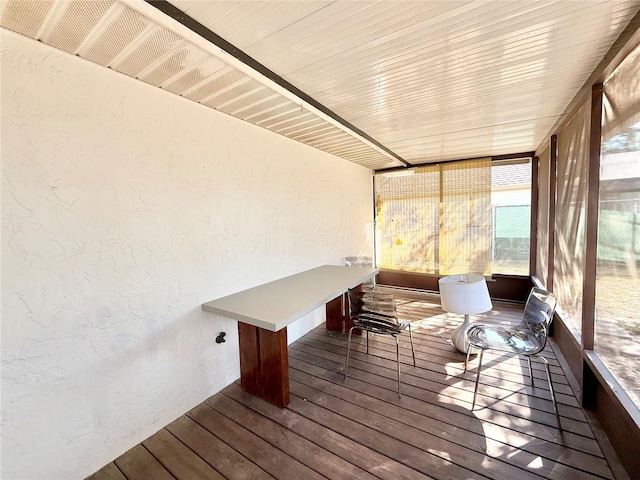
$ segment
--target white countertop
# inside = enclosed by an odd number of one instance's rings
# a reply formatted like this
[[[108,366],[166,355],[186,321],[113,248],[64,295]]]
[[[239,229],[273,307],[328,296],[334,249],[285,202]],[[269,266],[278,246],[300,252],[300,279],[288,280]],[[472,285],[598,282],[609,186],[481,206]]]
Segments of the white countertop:
[[[202,310],[230,318],[271,331],[278,331],[299,318],[332,300],[351,288],[360,284],[376,275],[379,271],[374,268],[352,267],[325,265],[274,281],[202,304]]]

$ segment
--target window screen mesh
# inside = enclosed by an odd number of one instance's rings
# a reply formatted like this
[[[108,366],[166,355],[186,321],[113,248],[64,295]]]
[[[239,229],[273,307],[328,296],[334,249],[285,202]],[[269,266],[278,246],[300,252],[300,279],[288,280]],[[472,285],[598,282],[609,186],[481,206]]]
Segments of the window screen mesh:
[[[442,208],[440,220],[440,248],[439,273],[445,275],[464,273],[491,273],[491,174],[491,159],[486,159],[447,163],[442,166]]]
[[[585,246],[585,214],[588,180],[590,101],[587,101],[572,118],[566,126],[558,135],[557,182],[555,223],[554,276],[554,291],[558,296],[559,304],[577,329],[581,329],[582,319],[582,296],[584,272]]]
[[[637,360],[640,342],[640,295],[640,184],[640,45],[616,69],[604,84],[603,112],[598,222],[596,293],[595,344],[596,351],[635,404],[640,408],[640,364]]]
[[[375,178],[376,210],[376,236],[377,264],[379,268],[412,272],[437,273],[439,217],[440,203],[439,167],[435,165],[406,171],[377,174]]]
[[[491,245],[491,159],[481,159],[437,165],[430,165],[410,170],[375,174],[376,209],[376,257],[378,267],[383,269],[446,275],[460,273],[490,273]]]

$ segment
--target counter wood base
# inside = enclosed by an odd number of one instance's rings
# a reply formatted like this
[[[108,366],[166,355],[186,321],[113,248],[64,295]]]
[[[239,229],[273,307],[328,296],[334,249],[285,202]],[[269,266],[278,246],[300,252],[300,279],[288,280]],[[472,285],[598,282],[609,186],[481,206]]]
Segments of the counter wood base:
[[[241,385],[245,391],[281,408],[286,407],[290,400],[288,368],[288,358],[287,325],[318,308],[326,304],[328,328],[343,331],[348,323],[348,311],[345,319],[345,292],[378,274],[378,269],[325,265],[205,303],[201,306],[204,311],[238,320]],[[330,327],[334,321],[336,327]]]
[[[246,392],[259,397],[283,409],[290,402],[288,368],[287,328],[285,327],[277,332],[273,332],[242,322],[238,322],[241,382],[241,386]]]

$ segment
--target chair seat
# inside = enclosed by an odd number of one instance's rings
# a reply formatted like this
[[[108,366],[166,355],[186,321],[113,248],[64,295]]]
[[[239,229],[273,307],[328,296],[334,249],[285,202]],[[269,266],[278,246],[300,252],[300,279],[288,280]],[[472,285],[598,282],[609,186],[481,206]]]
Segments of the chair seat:
[[[480,349],[489,349],[527,355],[533,355],[539,352],[543,346],[540,341],[531,331],[494,325],[480,324],[476,324],[471,326],[467,331],[467,340],[472,347]]]
[[[409,322],[397,321],[388,317],[369,312],[364,312],[351,320],[355,326],[378,334],[396,335],[405,330],[410,326]]]

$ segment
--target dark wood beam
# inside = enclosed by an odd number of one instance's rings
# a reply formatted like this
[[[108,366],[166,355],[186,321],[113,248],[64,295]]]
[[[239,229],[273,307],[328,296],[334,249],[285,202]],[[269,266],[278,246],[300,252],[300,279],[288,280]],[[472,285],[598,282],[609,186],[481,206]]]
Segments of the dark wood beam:
[[[603,99],[603,83],[598,83],[592,87],[589,151],[589,163],[588,167],[586,213],[585,250],[583,284],[582,307],[582,345],[585,350],[594,350],[596,275],[598,222],[600,169],[601,137],[602,105]],[[584,390],[583,394],[595,393]]]
[[[548,261],[547,282],[546,289],[553,292],[554,270],[555,235],[556,190],[557,178],[557,135],[552,135],[550,139],[550,168],[549,182],[548,221]]]
[[[531,164],[532,171],[531,184],[531,200],[530,223],[530,241],[529,264],[529,275],[533,275],[536,271],[538,246],[538,221],[539,199],[539,157],[533,156]]]

